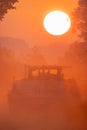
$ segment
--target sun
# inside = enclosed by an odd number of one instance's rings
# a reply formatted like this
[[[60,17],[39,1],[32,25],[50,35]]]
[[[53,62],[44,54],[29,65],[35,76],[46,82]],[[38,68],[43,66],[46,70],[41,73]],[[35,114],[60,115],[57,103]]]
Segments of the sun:
[[[69,32],[69,30],[71,26],[71,22],[70,18],[68,14],[62,11],[54,11],[50,12],[45,16],[44,21],[44,27],[48,33],[52,34],[53,35],[62,35],[66,33],[68,30]]]

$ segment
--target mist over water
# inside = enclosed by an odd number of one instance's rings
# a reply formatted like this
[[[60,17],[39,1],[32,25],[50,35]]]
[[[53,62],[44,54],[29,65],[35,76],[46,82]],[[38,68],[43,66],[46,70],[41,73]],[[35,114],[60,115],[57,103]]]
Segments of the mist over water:
[[[63,59],[59,60],[57,65],[62,65],[63,67],[63,72],[65,80],[63,81],[58,81],[53,79],[55,79],[54,75],[49,81],[49,75],[46,80],[34,80],[36,79],[30,80],[26,80],[25,65],[29,65],[34,66],[44,66],[42,65],[48,66],[47,63],[48,60],[45,57],[38,49],[38,47],[34,47],[31,52],[24,61],[24,57],[20,59],[21,54],[24,54],[19,52],[19,59],[14,55],[13,50],[9,50],[8,48],[2,46],[0,49],[1,49],[0,62],[0,94],[0,130],[43,130],[76,130],[81,130],[81,129],[85,130],[87,127],[87,107],[86,86],[86,80],[83,80],[82,77],[84,75],[83,71],[84,72],[82,67],[77,65],[79,69],[75,69],[76,65],[75,63],[71,64],[68,61],[65,65],[64,59],[66,59],[66,55]],[[71,65],[75,66],[72,69]],[[46,68],[46,75],[48,71]],[[36,70],[35,75],[37,72]]]
[[[44,1],[40,1],[6,0],[0,0],[0,62],[0,130],[87,130],[87,16],[87,0],[59,1],[57,0],[52,1],[48,0]],[[70,30],[66,34],[59,36],[53,36],[48,34],[42,25],[44,16],[49,12],[57,8],[69,14],[72,24]],[[16,10],[10,11],[16,6],[17,6]],[[23,40],[21,39],[25,39],[28,43]]]
[[[15,85],[12,83],[11,89],[7,92],[1,97],[2,101],[0,107],[1,105],[0,114],[0,129],[3,130],[30,130],[39,130],[43,129],[48,130],[59,130],[57,129],[64,130],[71,130],[69,129],[76,130],[85,129],[87,126],[86,121],[87,105],[86,103],[81,97],[77,83],[74,80],[66,82],[59,82],[51,80],[17,80]]]

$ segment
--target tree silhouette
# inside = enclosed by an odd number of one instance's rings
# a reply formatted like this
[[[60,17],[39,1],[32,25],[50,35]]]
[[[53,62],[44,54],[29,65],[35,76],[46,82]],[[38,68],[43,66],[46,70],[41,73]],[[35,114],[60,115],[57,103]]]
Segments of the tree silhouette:
[[[86,14],[87,10],[87,0],[78,0],[78,7],[75,9],[73,14],[75,22],[74,21],[73,27],[75,23],[76,30],[79,30],[76,32],[80,33],[80,39],[71,45],[70,44],[70,48],[68,52],[66,53],[64,58],[62,62],[63,62],[63,64],[71,66],[71,73],[73,73],[74,77],[76,77],[78,82],[79,82],[80,85],[82,82],[82,86],[80,87],[86,88],[87,84],[87,12]],[[76,34],[77,36],[77,33]]]
[[[87,12],[86,14],[87,10],[87,0],[79,0],[78,2],[78,6],[76,10],[75,10],[73,14],[76,20],[77,29],[80,31],[80,35],[78,35],[82,38],[83,38],[84,41],[82,42],[78,41],[78,43],[76,43],[72,46],[74,46],[74,50],[72,51],[74,51],[77,56],[78,54],[79,60],[79,62],[80,60],[82,64],[86,66],[87,64]]]
[[[0,20],[2,20],[3,19],[5,14],[7,13],[9,9],[15,9],[15,8],[14,4],[19,1],[17,0],[0,0]]]
[[[74,11],[73,15],[75,19],[75,22],[76,26],[74,27],[78,27],[75,29],[79,30],[80,34],[81,35],[79,35],[81,39],[82,37],[84,41],[83,42],[79,40],[80,41],[78,41],[72,45],[71,46],[70,50],[72,50],[72,53],[78,57],[78,61],[79,65],[82,64],[85,68],[87,64],[87,12],[86,14],[87,10],[87,0],[79,0],[78,2],[78,6]],[[73,58],[75,59],[74,56]]]
[[[9,50],[5,48],[0,46],[0,82],[3,78],[3,80],[6,79],[12,79],[13,78],[12,75],[13,75],[15,71],[14,72],[16,64],[16,60],[14,54]]]
[[[83,41],[87,41],[87,12],[86,14],[87,10],[87,0],[79,0],[78,2],[78,6],[74,12],[73,15],[75,17],[76,21],[75,20],[77,27],[77,29],[79,29],[81,33],[80,32],[80,36],[85,40]]]

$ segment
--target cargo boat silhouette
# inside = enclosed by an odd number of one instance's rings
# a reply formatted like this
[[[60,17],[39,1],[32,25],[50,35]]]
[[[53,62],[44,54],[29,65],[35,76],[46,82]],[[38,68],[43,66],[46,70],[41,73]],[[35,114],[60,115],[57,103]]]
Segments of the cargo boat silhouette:
[[[15,80],[13,84],[13,88],[9,94],[8,97],[8,101],[11,118],[12,120],[16,125],[25,129],[30,128],[31,130],[36,129],[34,130],[40,129],[40,130],[44,128],[45,129],[50,129],[55,127],[59,129],[59,128],[64,127],[65,129],[66,120],[68,117],[66,113],[68,113],[69,108],[73,106],[77,103],[79,99],[79,95],[76,82],[72,79],[67,79],[67,81],[64,77],[64,74],[62,73],[63,67],[61,66],[53,66],[50,65],[46,66],[30,66],[26,67],[25,72],[25,76],[23,79],[19,80]]]

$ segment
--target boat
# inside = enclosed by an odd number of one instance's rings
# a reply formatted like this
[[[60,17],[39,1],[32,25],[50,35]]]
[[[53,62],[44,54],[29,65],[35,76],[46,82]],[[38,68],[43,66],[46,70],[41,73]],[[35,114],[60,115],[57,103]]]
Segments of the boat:
[[[53,128],[59,129],[63,127],[65,128],[65,124],[67,116],[66,113],[68,113],[68,109],[74,105],[75,105],[77,101],[78,103],[79,95],[76,82],[74,79],[65,79],[63,72],[63,66],[49,65],[45,65],[41,66],[29,66],[25,67],[25,76],[20,80],[15,80],[13,84],[13,87],[8,96],[8,99],[9,109],[12,121],[19,128],[25,130],[23,129],[38,130],[43,130],[41,129],[48,130],[55,129]]]

